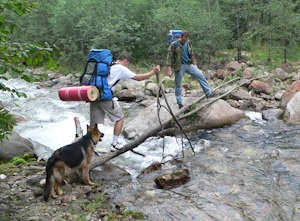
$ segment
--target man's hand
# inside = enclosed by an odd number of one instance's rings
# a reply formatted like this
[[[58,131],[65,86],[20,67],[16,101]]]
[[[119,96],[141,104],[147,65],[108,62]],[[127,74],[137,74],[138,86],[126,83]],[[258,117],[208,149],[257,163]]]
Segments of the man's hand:
[[[153,69],[153,70],[155,73],[156,75],[159,71],[160,73],[160,65],[156,65],[158,66],[154,66]]]

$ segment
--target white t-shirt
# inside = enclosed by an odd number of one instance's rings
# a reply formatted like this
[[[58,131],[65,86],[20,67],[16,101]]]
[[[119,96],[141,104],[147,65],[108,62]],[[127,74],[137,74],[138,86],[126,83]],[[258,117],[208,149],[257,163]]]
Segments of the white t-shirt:
[[[108,83],[111,87],[116,81],[121,80],[128,80],[133,78],[136,74],[123,65],[119,64],[116,64],[111,67],[109,76],[107,78]],[[114,88],[113,86],[112,91],[114,91],[115,87]]]

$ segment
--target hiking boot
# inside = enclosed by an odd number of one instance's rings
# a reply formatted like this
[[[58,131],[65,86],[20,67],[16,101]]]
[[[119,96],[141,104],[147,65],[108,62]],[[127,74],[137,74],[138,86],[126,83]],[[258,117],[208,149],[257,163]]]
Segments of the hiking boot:
[[[183,104],[178,104],[179,109],[183,108]]]
[[[209,94],[207,95],[206,96],[207,99],[212,98],[216,95],[213,91]]]

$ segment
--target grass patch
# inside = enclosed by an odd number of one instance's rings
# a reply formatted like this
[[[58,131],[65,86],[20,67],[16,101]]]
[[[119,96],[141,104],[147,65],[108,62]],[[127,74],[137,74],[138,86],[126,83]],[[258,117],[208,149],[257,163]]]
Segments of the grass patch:
[[[144,215],[142,212],[129,210],[125,210],[125,207],[121,206],[118,207],[118,211],[114,211],[108,208],[108,203],[107,205],[108,198],[105,193],[98,195],[94,200],[87,202],[83,203],[82,207],[82,211],[75,210],[71,210],[71,214],[76,215],[78,220],[83,221],[87,221],[88,214],[98,214],[95,216],[100,216],[102,221],[103,220],[110,221],[125,220],[123,219],[130,220],[144,220]],[[103,214],[101,216],[101,212],[102,210]]]
[[[7,175],[15,173],[19,170],[19,168],[18,166],[26,164],[36,164],[37,162],[35,157],[30,155],[31,154],[25,154],[21,157],[15,157],[11,160],[9,161],[5,161],[5,160],[1,162],[0,167],[0,173],[2,173]]]
[[[280,63],[284,63],[284,49],[281,47],[277,47],[269,48],[269,46],[265,45],[256,45],[258,46],[253,46],[251,50],[251,60],[256,63],[265,64],[267,65],[270,64],[278,65]],[[286,49],[288,50],[287,51],[287,60],[291,62],[299,61],[300,57],[300,44],[296,44]],[[271,61],[267,60],[270,58]]]
[[[83,210],[87,212],[92,213],[96,212],[98,209],[102,208],[107,199],[107,196],[105,194],[101,194],[95,198],[92,202],[89,202],[85,204],[82,206]]]
[[[143,213],[138,211],[136,212],[137,211],[127,210],[129,211],[125,211],[123,219],[124,218],[132,218],[140,220],[144,220],[144,215]]]

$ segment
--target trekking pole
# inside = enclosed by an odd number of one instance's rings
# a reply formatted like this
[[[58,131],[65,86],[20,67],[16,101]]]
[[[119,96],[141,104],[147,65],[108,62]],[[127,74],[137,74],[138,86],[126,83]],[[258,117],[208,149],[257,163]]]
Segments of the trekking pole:
[[[178,126],[182,132],[184,137],[188,140],[188,144],[189,143],[194,155],[195,155],[195,152],[190,140],[184,131],[182,127],[176,117],[172,111],[167,99],[167,98],[163,90],[163,88],[159,79],[159,71],[156,75],[158,85],[159,89],[159,92],[163,92],[162,93],[163,97],[165,100],[167,107],[164,108],[170,113],[170,114],[173,118],[175,122]],[[157,101],[161,108],[161,106],[159,100],[159,93],[158,93],[157,97]],[[182,148],[183,157],[184,156],[184,152]],[[159,114],[158,112],[158,116],[159,118]],[[158,111],[159,113],[159,110]],[[160,121],[160,118],[159,119]],[[161,121],[160,122],[161,124]]]

